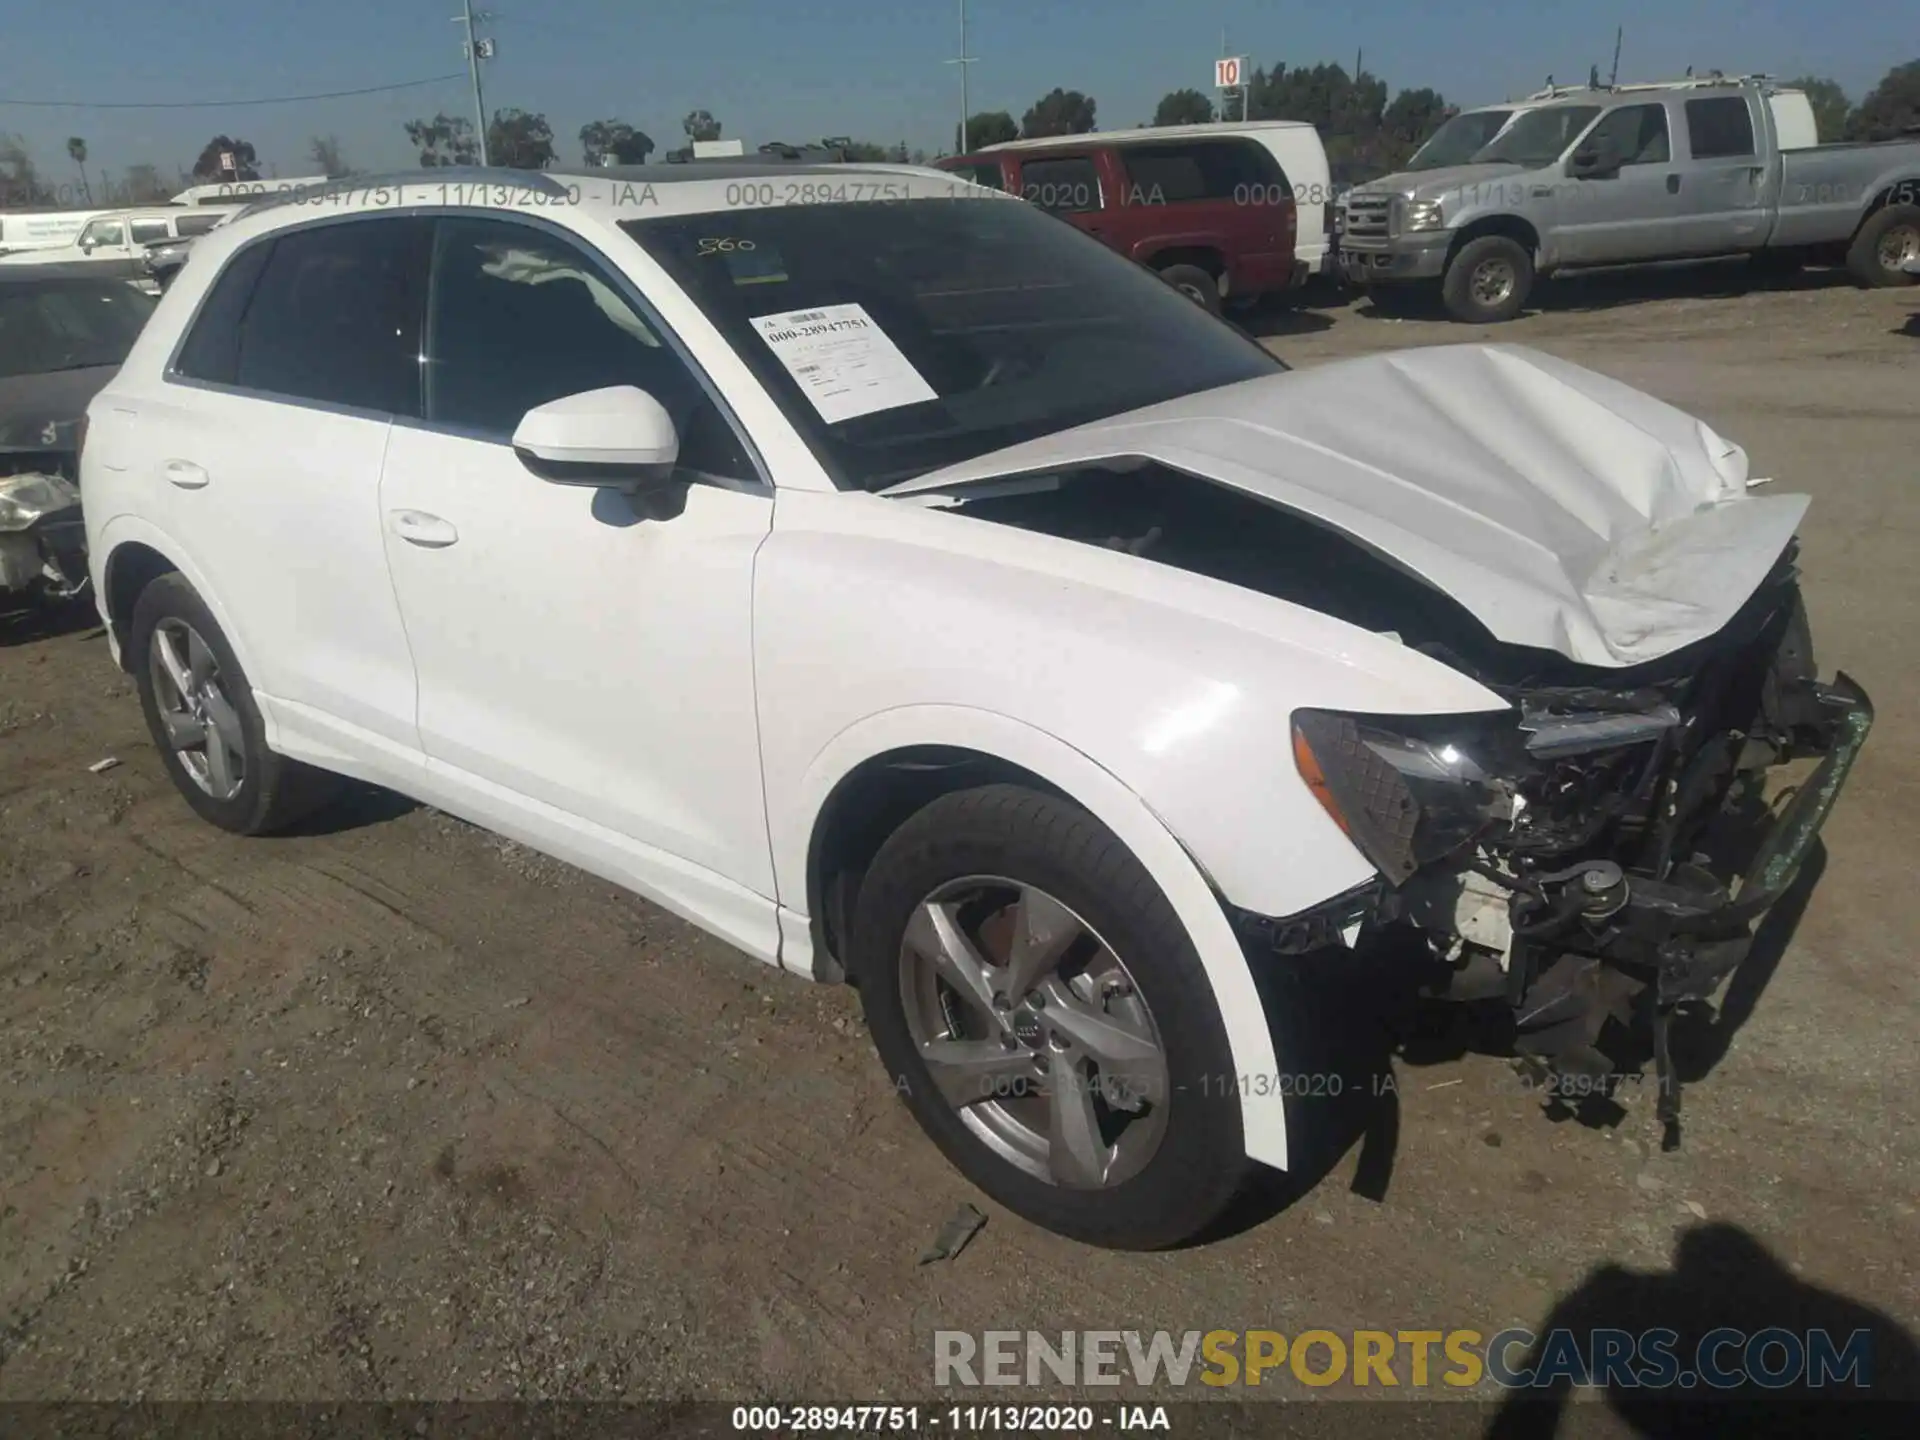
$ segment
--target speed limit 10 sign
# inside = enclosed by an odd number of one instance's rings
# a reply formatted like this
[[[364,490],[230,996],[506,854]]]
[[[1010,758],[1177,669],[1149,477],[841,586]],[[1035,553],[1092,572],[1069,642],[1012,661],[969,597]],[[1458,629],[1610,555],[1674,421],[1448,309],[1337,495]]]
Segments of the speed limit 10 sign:
[[[1217,89],[1236,89],[1243,85],[1244,57],[1233,57],[1216,59],[1215,74],[1215,85]]]

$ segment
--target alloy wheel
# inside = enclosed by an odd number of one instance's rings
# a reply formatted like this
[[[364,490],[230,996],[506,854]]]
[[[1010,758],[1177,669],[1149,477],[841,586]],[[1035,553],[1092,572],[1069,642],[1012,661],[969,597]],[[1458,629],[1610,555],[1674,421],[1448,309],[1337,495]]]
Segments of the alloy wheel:
[[[1124,963],[1080,916],[1041,888],[1002,877],[972,876],[944,884],[914,907],[899,953],[899,983],[910,1035],[938,1091],[972,1133],[998,1155],[1035,1178],[1064,1188],[1089,1190],[1113,1187],[1143,1170],[1165,1135],[1169,1086],[1167,1061],[1152,1013]]]
[[[1518,281],[1512,263],[1507,259],[1496,256],[1482,261],[1474,270],[1470,282],[1470,290],[1476,302],[1488,308],[1500,306],[1511,296]]]
[[[245,735],[239,715],[224,689],[218,661],[200,634],[184,620],[169,617],[155,626],[149,648],[149,667],[156,705],[167,740],[187,774],[200,789],[216,800],[230,800],[245,783]]]

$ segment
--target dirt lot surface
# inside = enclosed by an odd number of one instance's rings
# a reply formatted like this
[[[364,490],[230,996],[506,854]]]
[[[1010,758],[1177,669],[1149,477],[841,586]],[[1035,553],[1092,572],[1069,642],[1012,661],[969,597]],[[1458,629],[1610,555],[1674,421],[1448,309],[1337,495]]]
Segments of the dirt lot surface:
[[[1278,1190],[1225,1239],[1177,1254],[1100,1254],[1039,1232],[987,1204],[923,1140],[880,1072],[850,992],[781,977],[628,895],[436,813],[366,792],[291,838],[241,841],[198,822],[171,789],[98,630],[5,628],[0,652],[0,1398],[918,1397],[931,1393],[934,1329],[1476,1328],[1525,1325],[1876,1327],[1877,1386],[1914,1391],[1913,1328],[1920,1328],[1920,966],[1920,666],[1920,322],[1920,291],[1864,293],[1824,281],[1758,294],[1694,277],[1572,285],[1496,336],[1334,304],[1265,320],[1270,345],[1303,367],[1391,347],[1488,338],[1536,344],[1677,402],[1749,448],[1758,474],[1816,497],[1804,540],[1805,585],[1823,666],[1846,668],[1875,694],[1880,722],[1827,832],[1824,871],[1777,916],[1718,1017],[1687,1034],[1686,1144],[1661,1154],[1648,1085],[1612,1127],[1553,1121],[1503,1058],[1428,1032],[1388,1059],[1398,1097],[1347,1098],[1295,1123],[1325,1136],[1296,1194]],[[988,1211],[987,1227],[951,1262],[916,1263],[943,1221],[969,1199]],[[1365,978],[1333,976],[1326,999],[1378,1039]]]

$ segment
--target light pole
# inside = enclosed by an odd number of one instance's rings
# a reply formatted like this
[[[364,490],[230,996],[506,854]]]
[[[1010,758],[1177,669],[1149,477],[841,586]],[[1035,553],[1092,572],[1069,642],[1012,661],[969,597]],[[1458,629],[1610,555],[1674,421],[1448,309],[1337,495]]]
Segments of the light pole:
[[[968,147],[966,126],[969,116],[967,67],[975,60],[967,52],[966,0],[958,0],[960,48],[958,57],[945,62],[959,67],[960,124],[958,134],[956,153],[965,153]]]
[[[464,23],[466,38],[465,49],[469,62],[480,162],[483,167],[489,165],[488,129],[483,99],[479,68],[483,55],[480,42],[475,35],[476,16],[470,0],[463,0],[463,15],[452,17],[454,23]]]

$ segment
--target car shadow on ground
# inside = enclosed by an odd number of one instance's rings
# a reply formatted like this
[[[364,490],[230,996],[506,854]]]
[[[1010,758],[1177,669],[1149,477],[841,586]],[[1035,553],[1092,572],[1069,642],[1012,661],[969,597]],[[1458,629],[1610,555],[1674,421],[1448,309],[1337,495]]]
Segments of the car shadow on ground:
[[[90,640],[104,638],[105,633],[90,596],[55,604],[38,604],[16,609],[6,599],[0,599],[0,647],[12,647],[74,635]],[[96,632],[90,635],[82,634],[89,630]]]
[[[286,828],[275,832],[274,838],[313,838],[340,834],[392,821],[419,809],[418,803],[394,791],[363,782],[349,780],[344,782],[341,792],[319,809]]]
[[[1420,995],[1425,941],[1397,926],[1355,951],[1335,949],[1255,967],[1255,979],[1274,1041],[1288,1103],[1289,1170],[1259,1172],[1234,1207],[1195,1243],[1210,1243],[1258,1226],[1313,1191],[1357,1144],[1359,1151],[1350,1190],[1368,1200],[1385,1201],[1401,1132],[1396,1067],[1420,1069],[1478,1055],[1516,1061],[1512,1012],[1504,1003],[1452,1004]],[[1752,1018],[1791,941],[1827,863],[1824,846],[1817,840],[1794,883],[1758,925],[1750,950],[1715,1002],[1676,1010],[1669,1041],[1676,1073],[1683,1085],[1705,1078],[1726,1055],[1737,1032]],[[1548,1122],[1615,1129],[1629,1112],[1608,1094],[1599,1094],[1574,1104],[1546,1096],[1541,1107]],[[1629,1036],[1610,1025],[1601,1042],[1620,1076],[1646,1076],[1637,1093],[1653,1096],[1652,1049],[1638,1033]]]
[[[1593,312],[1675,299],[1737,299],[1758,292],[1816,292],[1854,287],[1855,281],[1843,267],[1824,267],[1782,272],[1741,259],[1572,273],[1544,280],[1537,286],[1524,315]],[[1448,320],[1436,286],[1425,286],[1347,295],[1346,302],[1358,318],[1374,320]]]
[[[1591,1381],[1615,1415],[1637,1436],[1912,1436],[1920,1419],[1920,1344],[1896,1319],[1846,1295],[1806,1283],[1748,1231],[1727,1222],[1691,1226],[1679,1235],[1670,1269],[1650,1273],[1604,1264],[1558,1302],[1536,1331],[1515,1339],[1502,1358],[1531,1382],[1511,1390],[1485,1431],[1487,1440],[1546,1440],[1561,1433],[1592,1433],[1566,1413],[1575,1387]],[[1611,1342],[1626,1363],[1591,1375],[1584,1366],[1607,1341],[1595,1331],[1621,1332]],[[1670,1369],[1665,1383],[1641,1383],[1652,1369]]]
[[[1324,299],[1303,299],[1295,303],[1268,302],[1250,311],[1228,315],[1228,319],[1246,333],[1257,340],[1292,337],[1323,332],[1333,327],[1335,319],[1314,305],[1330,303]]]

